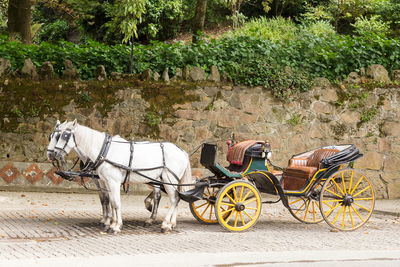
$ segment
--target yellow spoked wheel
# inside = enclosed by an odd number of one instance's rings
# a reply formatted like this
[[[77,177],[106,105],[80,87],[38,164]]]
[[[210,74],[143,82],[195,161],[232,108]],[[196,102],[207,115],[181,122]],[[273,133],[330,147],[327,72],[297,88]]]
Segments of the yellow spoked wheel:
[[[241,181],[233,181],[224,186],[218,193],[215,208],[216,217],[221,225],[228,230],[233,231],[242,231],[247,229],[254,225],[257,221],[261,212],[261,199],[260,194],[256,187],[249,182],[239,180]]]
[[[195,202],[192,202],[189,204],[192,215],[200,222],[206,224],[217,224],[218,222],[217,218],[215,216],[215,211],[214,211],[216,196],[219,190],[219,188],[213,187],[206,187],[204,192],[203,195],[203,199]]]
[[[373,185],[366,176],[357,170],[351,169],[343,169],[335,173],[326,180],[322,189],[320,199],[320,207],[321,213],[324,219],[330,226],[343,231],[351,231],[357,229],[367,222],[373,212],[375,200]]]
[[[315,188],[309,197],[301,196],[288,196],[288,203],[290,208],[289,211],[292,215],[294,217],[301,222],[311,224],[318,223],[324,220],[321,214],[319,206],[319,199],[322,186],[319,183]]]

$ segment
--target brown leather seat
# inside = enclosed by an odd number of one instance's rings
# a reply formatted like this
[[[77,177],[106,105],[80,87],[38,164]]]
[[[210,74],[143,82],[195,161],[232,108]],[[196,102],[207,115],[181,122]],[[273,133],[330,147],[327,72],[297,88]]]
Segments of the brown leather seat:
[[[317,149],[312,155],[307,158],[294,158],[289,161],[289,166],[285,171],[283,175],[283,185],[284,189],[289,190],[298,190],[302,188],[310,178],[312,178],[316,172],[319,168],[320,161],[325,158],[326,158],[340,151],[335,149]]]

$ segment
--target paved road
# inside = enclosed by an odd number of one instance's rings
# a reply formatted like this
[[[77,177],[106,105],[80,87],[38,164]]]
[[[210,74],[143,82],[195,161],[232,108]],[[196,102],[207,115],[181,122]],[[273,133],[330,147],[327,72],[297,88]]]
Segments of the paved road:
[[[264,205],[262,214],[258,223],[250,231],[239,233],[228,232],[218,225],[201,225],[192,216],[186,203],[180,203],[177,230],[169,234],[161,234],[160,229],[161,218],[165,215],[168,203],[164,197],[160,210],[159,220],[157,224],[147,228],[143,226],[143,222],[150,214],[144,209],[143,196],[123,195],[123,212],[124,226],[121,234],[115,235],[103,233],[99,225],[100,211],[97,195],[92,194],[30,193],[0,192],[0,266],[22,266],[38,264],[45,266],[62,266],[67,265],[85,266],[96,261],[96,266],[115,265],[119,263],[130,266],[134,265],[195,266],[210,265],[229,266],[262,266],[270,264],[277,266],[301,266],[305,261],[314,266],[322,266],[327,261],[334,266],[346,261],[346,266],[365,266],[365,261],[375,266],[378,262],[384,266],[400,266],[400,217],[375,214],[366,225],[354,232],[336,232],[324,223],[316,225],[306,225],[295,220],[280,204]]]

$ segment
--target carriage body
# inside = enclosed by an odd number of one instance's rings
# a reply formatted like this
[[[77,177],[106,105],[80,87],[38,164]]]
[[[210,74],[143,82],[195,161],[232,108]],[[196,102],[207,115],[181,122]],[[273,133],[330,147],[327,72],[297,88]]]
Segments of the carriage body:
[[[271,201],[262,201],[260,192],[278,196],[282,203],[297,220],[306,223],[317,223],[324,220],[331,226],[344,231],[353,230],[363,225],[371,216],[374,206],[374,193],[372,185],[368,178],[359,171],[352,168],[353,162],[363,156],[354,145],[341,145],[320,147],[291,157],[287,168],[279,170],[270,162],[271,148],[267,142],[254,141],[249,143],[243,142],[229,148],[227,158],[231,165],[224,167],[216,162],[217,146],[212,144],[204,144],[201,155],[200,163],[214,175],[206,178],[208,183],[201,200],[189,204],[195,218],[202,223],[219,223],[227,229],[233,231],[240,231],[248,229],[255,224],[261,212],[261,203],[271,203]]]

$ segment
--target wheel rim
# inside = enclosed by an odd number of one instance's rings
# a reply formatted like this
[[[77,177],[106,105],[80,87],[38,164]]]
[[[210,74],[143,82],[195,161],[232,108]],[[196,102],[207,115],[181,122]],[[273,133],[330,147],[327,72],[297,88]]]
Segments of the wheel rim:
[[[227,229],[233,231],[243,231],[254,225],[257,221],[261,211],[261,198],[257,189],[249,183],[240,181],[234,181],[222,188],[217,197],[216,210],[216,216],[220,224]]]
[[[206,187],[203,194],[203,199],[193,202],[190,203],[190,209],[194,217],[200,222],[207,224],[217,224],[218,220],[215,216],[215,202],[216,196],[219,190],[219,188],[213,187]]]
[[[320,203],[321,214],[325,220],[330,226],[343,231],[349,231],[354,230],[360,227],[368,221],[374,209],[375,198],[372,184],[366,176],[360,172],[352,169],[345,169],[336,173],[326,181],[321,192]]]
[[[290,208],[289,211],[295,218],[301,222],[306,223],[312,224],[314,223],[318,223],[324,220],[320,212],[319,203],[319,198],[322,186],[319,183],[315,188],[313,193],[309,197],[299,196],[301,197],[295,196],[288,196],[288,203]]]

